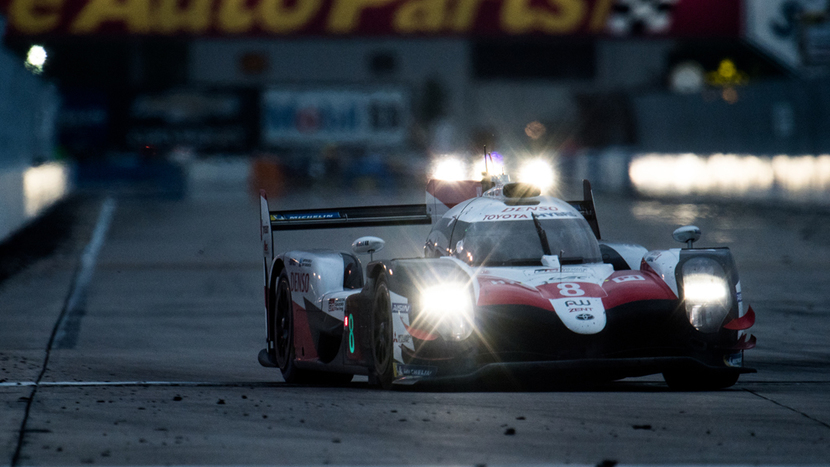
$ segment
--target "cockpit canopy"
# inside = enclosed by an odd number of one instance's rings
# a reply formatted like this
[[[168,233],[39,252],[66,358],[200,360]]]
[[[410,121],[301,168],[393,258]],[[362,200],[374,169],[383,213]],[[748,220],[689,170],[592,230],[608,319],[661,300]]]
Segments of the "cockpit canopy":
[[[428,238],[425,249],[426,256],[441,256],[452,255],[472,265],[502,266],[521,265],[539,265],[545,252],[543,241],[547,241],[550,253],[559,256],[561,264],[573,264],[602,262],[597,240],[587,221],[572,207],[563,201],[550,197],[537,197],[535,202],[516,204],[500,199],[483,197],[473,199],[450,210],[434,227]],[[537,228],[537,222],[544,231],[542,236]]]

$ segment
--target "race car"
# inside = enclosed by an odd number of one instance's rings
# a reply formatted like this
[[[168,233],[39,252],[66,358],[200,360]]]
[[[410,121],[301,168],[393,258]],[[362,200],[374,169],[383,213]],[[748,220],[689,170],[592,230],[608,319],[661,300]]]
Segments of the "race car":
[[[746,333],[755,322],[755,312],[744,304],[737,270],[729,248],[694,248],[702,233],[695,225],[678,228],[672,236],[686,247],[651,251],[638,245],[602,241],[590,183],[583,180],[583,200],[567,202],[544,194],[537,186],[510,182],[506,175],[487,175],[483,180],[451,181],[429,180],[425,204],[282,211],[270,209],[265,192],[261,192],[261,231],[265,285],[266,346],[257,358],[263,366],[279,368],[286,383],[345,383],[355,375],[367,375],[371,385],[382,387],[493,376],[520,379],[525,375],[601,382],[661,373],[670,388],[682,390],[711,390],[733,386],[740,374],[756,371],[743,366],[743,351],[755,347],[756,338]],[[364,270],[357,255],[376,253],[385,245],[381,238],[369,236],[356,239],[350,252],[327,250],[289,250],[275,254],[280,232],[288,230],[414,224],[433,224],[424,246],[424,257],[370,261]]]

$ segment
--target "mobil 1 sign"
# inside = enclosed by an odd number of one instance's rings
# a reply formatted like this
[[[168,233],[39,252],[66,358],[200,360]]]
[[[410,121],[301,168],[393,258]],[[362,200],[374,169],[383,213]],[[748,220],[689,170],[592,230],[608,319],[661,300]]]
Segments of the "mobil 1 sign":
[[[380,145],[399,145],[405,142],[407,125],[410,112],[407,94],[399,90],[268,90],[263,95],[262,138],[265,145],[304,145],[322,143],[350,143]]]

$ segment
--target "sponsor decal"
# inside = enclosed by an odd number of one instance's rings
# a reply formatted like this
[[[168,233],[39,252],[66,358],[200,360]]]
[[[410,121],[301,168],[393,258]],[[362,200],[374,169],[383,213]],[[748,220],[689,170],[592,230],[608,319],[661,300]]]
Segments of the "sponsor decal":
[[[293,258],[290,258],[289,261],[289,265],[292,266],[297,266],[299,265],[299,261]]]
[[[394,343],[398,343],[402,345],[408,344],[412,342],[412,336],[408,334],[399,334],[396,332],[394,333],[393,334],[393,341]]]
[[[300,267],[311,267],[313,260],[309,259],[301,259],[300,262]]]
[[[507,214],[484,214],[481,220],[486,221],[513,220],[532,219],[531,214],[515,213],[509,213]],[[576,214],[568,212],[543,212],[536,215],[537,219],[566,218],[574,218],[578,217]]]
[[[531,212],[554,211],[559,211],[558,207],[552,206],[532,206],[530,207],[509,207],[502,210],[502,212]]]
[[[616,283],[621,283],[631,281],[645,281],[645,277],[638,275],[626,275],[628,276],[623,276],[612,278],[612,281]]]
[[[606,325],[606,318],[605,309],[601,299],[594,297],[584,297],[577,299],[571,298],[549,299],[558,317],[569,330],[579,334],[595,334],[603,330]]]
[[[345,299],[331,298],[328,301],[328,312],[331,314],[338,314],[345,311]]]
[[[724,356],[724,362],[727,366],[732,367],[742,367],[743,355],[742,351],[734,354]]]
[[[341,218],[339,212],[326,212],[322,213],[306,213],[280,214],[272,215],[272,220],[277,221],[307,220],[336,219]]]
[[[528,271],[528,272],[525,273],[529,275],[532,274],[539,274],[554,273],[558,273],[560,269],[556,268],[546,268],[542,269],[535,269],[532,273]]]
[[[294,292],[300,292],[304,293],[308,292],[310,287],[309,285],[310,277],[308,273],[295,273],[290,273],[290,278],[291,290]]]
[[[394,365],[394,372],[396,377],[405,376],[410,376],[427,377],[437,375],[437,367],[432,366],[410,365],[404,365],[396,363]]]
[[[662,257],[662,252],[658,252],[654,253],[651,253],[646,256],[645,259],[646,262],[653,262],[657,260],[661,255]]]
[[[574,274],[593,274],[595,271],[595,269],[578,266],[563,266],[563,272]]]
[[[411,304],[403,303],[392,303],[392,312],[395,313],[407,313],[407,314],[411,312]]]
[[[559,276],[555,276],[551,279],[555,279],[555,280],[560,282],[565,281],[583,281],[588,279],[588,277],[583,275],[561,275]]]

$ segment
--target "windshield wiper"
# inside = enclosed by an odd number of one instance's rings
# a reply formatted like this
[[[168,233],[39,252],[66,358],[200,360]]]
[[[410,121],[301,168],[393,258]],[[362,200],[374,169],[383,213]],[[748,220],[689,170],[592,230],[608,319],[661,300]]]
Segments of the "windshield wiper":
[[[531,212],[532,218],[538,235],[540,240],[544,255],[548,256],[552,254],[550,248],[546,233],[534,212]]]

